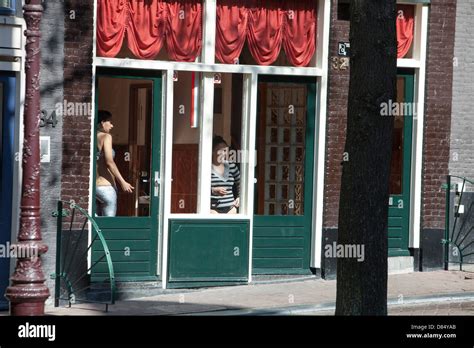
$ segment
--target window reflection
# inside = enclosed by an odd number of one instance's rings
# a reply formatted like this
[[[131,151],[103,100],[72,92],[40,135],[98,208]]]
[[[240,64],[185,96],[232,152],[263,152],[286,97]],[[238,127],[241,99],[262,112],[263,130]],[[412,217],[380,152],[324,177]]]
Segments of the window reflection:
[[[218,74],[215,78],[214,108],[213,131],[211,181],[211,191],[210,212],[213,214],[236,214],[241,213],[242,209],[241,204],[241,172],[246,157],[241,146],[242,124],[242,109],[243,75],[239,74]]]

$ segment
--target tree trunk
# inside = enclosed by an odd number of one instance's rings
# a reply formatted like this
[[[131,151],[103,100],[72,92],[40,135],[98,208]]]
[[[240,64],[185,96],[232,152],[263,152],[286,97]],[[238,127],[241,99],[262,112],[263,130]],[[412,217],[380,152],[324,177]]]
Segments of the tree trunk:
[[[350,80],[347,125],[347,134],[342,174],[338,229],[338,247],[359,246],[363,254],[363,261],[346,253],[337,259],[337,288],[336,315],[387,315],[388,214],[389,184],[392,143],[393,117],[381,116],[381,107],[390,100],[396,101],[397,50],[396,37],[396,0],[351,0],[351,20],[350,39],[351,47]]]

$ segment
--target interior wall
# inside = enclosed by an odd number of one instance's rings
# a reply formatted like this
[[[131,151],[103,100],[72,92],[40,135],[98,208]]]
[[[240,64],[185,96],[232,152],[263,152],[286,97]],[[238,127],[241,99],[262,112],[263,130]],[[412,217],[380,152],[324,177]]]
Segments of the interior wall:
[[[221,88],[222,90],[222,99],[221,103],[222,107],[222,112],[217,114],[215,109],[214,111],[213,134],[223,137],[228,144],[232,143],[231,142],[231,115],[232,99],[233,95],[232,90],[232,74],[222,74],[221,79],[221,84],[216,84],[214,89]]]
[[[190,128],[190,122],[191,104],[192,72],[178,72],[178,80],[174,82],[173,127],[173,144],[199,144],[199,128]]]
[[[136,80],[109,78],[104,77],[99,79],[99,96],[99,108],[108,111],[112,113],[112,123],[114,126],[112,132],[114,144],[128,144],[129,112],[129,93],[131,82],[137,83]]]

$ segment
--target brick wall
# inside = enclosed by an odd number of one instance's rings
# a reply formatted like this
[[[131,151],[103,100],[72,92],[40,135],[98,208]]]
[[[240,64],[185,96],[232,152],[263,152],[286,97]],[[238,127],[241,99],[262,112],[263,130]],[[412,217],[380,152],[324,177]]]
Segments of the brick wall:
[[[428,37],[427,77],[425,113],[423,164],[422,224],[424,229],[444,229],[445,203],[445,193],[441,188],[448,173],[451,118],[454,41],[456,6],[456,0],[432,0],[430,8],[430,15]]]
[[[426,228],[444,228],[444,194],[441,190],[441,186],[448,171],[451,107],[452,68],[456,1],[433,0],[430,7],[429,36],[427,76],[427,94],[425,120],[425,135],[423,175],[422,213],[424,217],[422,225]],[[337,227],[338,217],[340,183],[342,171],[341,163],[344,149],[349,81],[349,70],[336,70],[332,68],[330,61],[329,82],[327,132],[327,145],[325,187],[324,208],[324,228],[330,228]],[[337,1],[332,1],[332,10],[329,57],[337,57],[338,41],[349,41],[349,22],[337,20]]]
[[[449,170],[452,175],[464,176],[469,178],[474,179],[474,98],[474,56],[471,51],[474,50],[474,36],[472,26],[472,19],[474,16],[474,2],[471,0],[458,0],[457,7],[455,49],[453,92],[453,105],[451,125],[451,152]]]
[[[67,0],[65,4],[65,20],[64,71],[64,97],[67,102],[78,103],[91,103],[92,71],[93,15],[93,0]],[[91,115],[83,114],[64,115],[63,139],[62,190],[62,200],[69,200],[73,199],[81,206],[87,209],[89,198],[90,159],[91,127]]]
[[[349,79],[350,75],[349,70],[335,70],[331,65],[330,60],[329,69],[328,110],[327,113],[327,136],[326,143],[327,151],[326,155],[325,172],[324,223],[324,227],[336,227],[338,223],[339,197],[342,169],[341,162],[343,158],[347,116],[347,106],[349,87]],[[349,42],[349,36],[350,22],[337,20],[337,1],[332,1],[330,35],[329,58],[337,57],[338,42]]]

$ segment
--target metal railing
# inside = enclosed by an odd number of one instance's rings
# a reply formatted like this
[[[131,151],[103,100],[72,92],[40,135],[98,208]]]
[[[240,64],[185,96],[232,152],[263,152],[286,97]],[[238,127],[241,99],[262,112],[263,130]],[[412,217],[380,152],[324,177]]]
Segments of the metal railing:
[[[116,287],[113,264],[110,252],[105,239],[96,222],[85,210],[73,202],[58,201],[57,211],[52,214],[57,220],[56,269],[51,276],[55,281],[55,307],[59,306],[61,301],[66,301],[70,307],[76,303],[96,303],[105,304],[105,310],[108,311],[108,305],[115,302]],[[109,276],[100,282],[91,282],[91,275],[100,268],[100,273],[105,273]],[[91,232],[89,236],[89,226]]]
[[[444,268],[448,271],[450,264],[459,264],[459,269],[463,271],[463,265],[468,264],[474,264],[474,195],[466,194],[467,185],[471,185],[474,189],[474,181],[468,179],[463,177],[447,175],[447,184],[442,186],[446,189],[446,211],[445,236],[442,242],[444,243]],[[453,184],[453,177],[458,182]],[[455,193],[452,200],[451,193]]]

